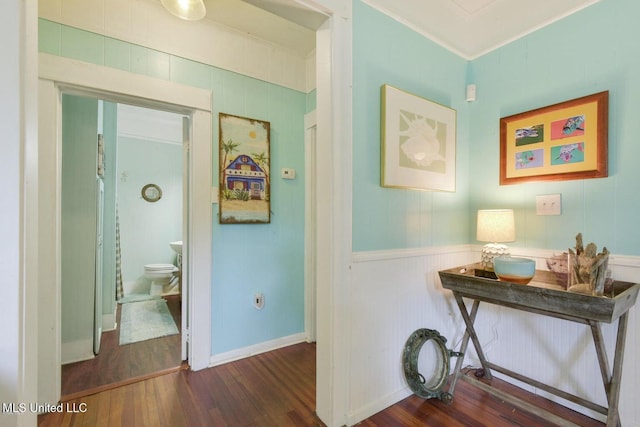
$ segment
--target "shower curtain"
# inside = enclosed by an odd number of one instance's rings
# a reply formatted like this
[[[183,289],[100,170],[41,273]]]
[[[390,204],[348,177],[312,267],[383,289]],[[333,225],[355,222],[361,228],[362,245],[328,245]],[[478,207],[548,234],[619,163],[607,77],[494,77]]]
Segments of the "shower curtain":
[[[116,202],[116,222],[115,226],[116,234],[116,246],[115,250],[116,254],[116,301],[120,302],[124,296],[122,275],[121,266],[121,259],[120,236],[120,230],[119,221],[118,206]]]

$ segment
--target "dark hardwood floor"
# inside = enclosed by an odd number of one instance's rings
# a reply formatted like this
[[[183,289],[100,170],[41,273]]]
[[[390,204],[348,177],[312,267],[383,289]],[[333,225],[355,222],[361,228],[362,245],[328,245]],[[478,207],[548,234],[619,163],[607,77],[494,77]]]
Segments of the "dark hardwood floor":
[[[308,426],[315,427],[324,425],[315,415],[315,368],[316,348],[314,344],[302,343],[215,367],[195,372],[183,370],[158,376],[66,402],[68,411],[38,416],[38,423],[40,427],[59,426],[196,426],[233,427],[246,426],[259,427]],[[502,427],[521,426],[550,427],[554,425],[533,414],[523,412],[500,399],[461,380],[457,385],[453,402],[448,406],[437,399],[426,400],[411,396],[360,423],[361,427],[400,427],[411,426],[456,427]],[[596,427],[604,424],[494,378],[492,385],[508,393],[542,407],[582,427]]]
[[[173,335],[120,346],[119,341],[121,307],[119,307],[117,318],[118,329],[103,333],[99,354],[95,358],[62,366],[62,399],[66,400],[71,397],[78,396],[94,390],[104,389],[116,384],[121,384],[154,375],[159,372],[165,372],[179,369],[181,365],[181,334]],[[181,328],[181,309],[180,298],[177,294],[164,297],[179,331]]]

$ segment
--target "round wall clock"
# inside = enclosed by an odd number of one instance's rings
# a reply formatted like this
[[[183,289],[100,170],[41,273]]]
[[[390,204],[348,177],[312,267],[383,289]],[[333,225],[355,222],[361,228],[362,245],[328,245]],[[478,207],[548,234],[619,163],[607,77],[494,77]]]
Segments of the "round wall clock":
[[[142,188],[141,192],[142,196],[146,201],[151,202],[155,202],[159,200],[162,196],[162,191],[158,185],[154,184],[147,184]]]

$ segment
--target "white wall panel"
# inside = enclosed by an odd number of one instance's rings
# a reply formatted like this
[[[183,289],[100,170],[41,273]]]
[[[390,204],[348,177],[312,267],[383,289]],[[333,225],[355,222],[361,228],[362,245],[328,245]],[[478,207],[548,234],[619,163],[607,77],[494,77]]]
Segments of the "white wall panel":
[[[402,352],[406,341],[413,331],[419,328],[436,329],[451,342],[463,333],[462,323],[450,293],[442,289],[436,271],[472,262],[472,254],[466,246],[453,251],[406,254],[395,251],[382,252],[368,258],[365,254],[355,254],[353,268],[353,289],[351,295],[351,372],[350,418],[353,423],[359,421],[411,394],[406,384],[402,371]]]
[[[479,247],[459,247],[354,253],[352,290],[349,303],[351,310],[350,385],[350,422],[355,423],[366,418],[411,394],[402,371],[402,350],[412,331],[423,327],[437,330],[448,340],[447,348],[458,350],[464,331],[463,322],[451,292],[442,288],[437,274],[439,270],[467,264],[479,259]],[[488,360],[567,391],[584,397],[606,406],[606,400],[590,330],[584,325],[482,303],[476,321],[477,332]],[[635,355],[640,354],[640,319],[635,305],[630,311],[621,394],[620,411],[623,425],[631,424],[640,417],[634,398],[640,393],[640,363]],[[638,281],[640,270],[637,257],[613,257],[610,263],[615,280]],[[546,258],[553,255],[553,251],[512,249],[512,254],[536,259],[538,269],[546,269]],[[617,323],[601,325],[610,362],[613,363],[615,338]],[[526,385],[518,384],[524,388],[550,398],[595,418],[602,419],[600,415],[563,401]],[[470,342],[464,365],[480,366]]]
[[[99,32],[105,27],[104,14],[104,0],[60,0],[60,16],[67,21],[69,25],[95,32]]]

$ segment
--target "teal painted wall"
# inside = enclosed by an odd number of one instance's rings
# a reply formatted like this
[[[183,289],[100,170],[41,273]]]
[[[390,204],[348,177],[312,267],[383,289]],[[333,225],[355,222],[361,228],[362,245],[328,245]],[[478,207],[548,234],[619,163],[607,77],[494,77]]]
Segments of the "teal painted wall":
[[[39,23],[39,48],[41,52],[67,57],[213,91],[213,172],[218,169],[218,113],[223,112],[271,122],[271,197],[272,223],[263,225],[218,225],[217,212],[213,218],[212,341],[212,355],[302,332],[304,327],[304,115],[307,109],[307,94],[151,49],[41,19]],[[253,296],[257,291],[265,294],[265,308],[259,312],[252,305]],[[279,170],[284,167],[296,169],[296,179],[291,181],[279,179]],[[217,173],[213,173],[213,185],[218,186]]]
[[[640,10],[640,5],[630,0],[619,1],[605,0],[470,62],[465,61],[357,0],[354,4],[353,52],[353,165],[353,247],[355,251],[392,249],[479,242],[475,238],[476,209],[510,207],[516,210],[517,240],[511,246],[563,250],[574,245],[576,233],[582,232],[586,241],[606,245],[615,254],[639,255],[635,219],[640,206],[637,185],[640,175],[635,159],[640,158],[640,146],[634,142],[637,108],[634,102],[640,94],[640,83],[633,78],[632,71],[640,66],[640,57],[631,54],[640,31],[633,21]],[[597,92],[610,90],[609,145],[609,178],[530,183],[499,186],[499,118]],[[454,194],[380,188],[380,127],[380,86],[385,83],[453,108],[458,111],[457,166],[457,190]],[[535,195],[562,193],[562,216],[536,216]],[[463,101],[466,83],[476,83],[478,90],[477,101],[470,103]]]
[[[464,99],[467,62],[417,33],[357,0],[353,4],[353,247],[353,251],[364,251],[460,244],[468,243],[469,227],[469,177],[468,170],[470,141],[468,132],[469,106]],[[456,193],[384,188],[380,184],[380,88],[384,83],[457,110],[457,152]]]
[[[600,249],[604,244],[614,254],[639,255],[637,217],[640,210],[639,186],[640,176],[640,146],[637,142],[638,100],[640,96],[640,84],[635,71],[640,68],[640,56],[635,54],[640,33],[636,18],[640,15],[640,4],[632,0],[603,0],[598,3],[473,61],[471,73],[478,87],[478,100],[471,104],[471,128],[474,142],[470,147],[470,199],[472,212],[480,208],[513,207],[516,211],[516,241],[511,246],[564,250],[575,245],[575,234],[582,232],[586,242],[595,242]],[[609,174],[608,178],[499,186],[499,118],[598,92],[609,89]],[[562,194],[562,216],[536,216],[535,211],[535,195],[555,193]],[[469,241],[475,242],[475,217],[471,216]]]

